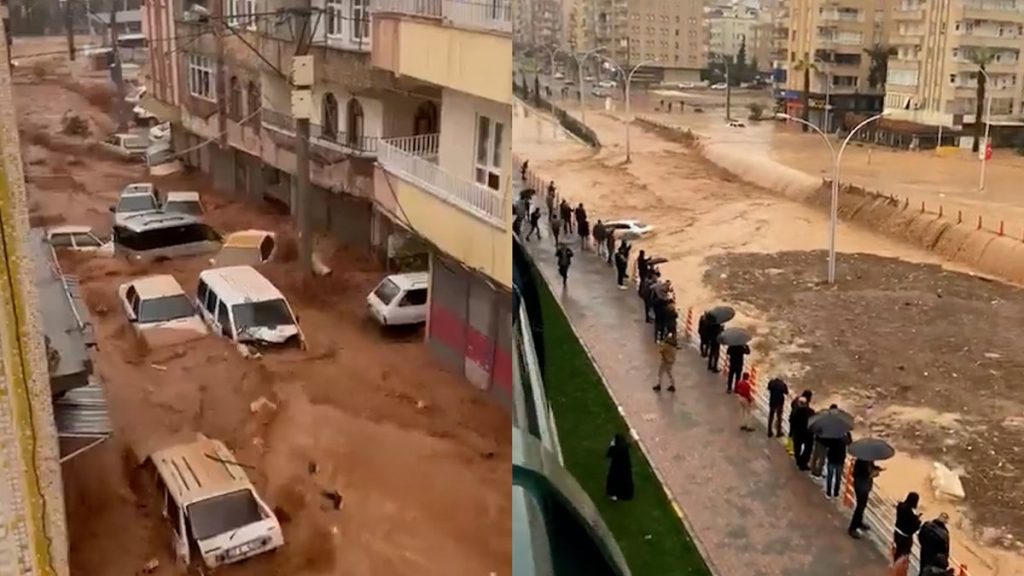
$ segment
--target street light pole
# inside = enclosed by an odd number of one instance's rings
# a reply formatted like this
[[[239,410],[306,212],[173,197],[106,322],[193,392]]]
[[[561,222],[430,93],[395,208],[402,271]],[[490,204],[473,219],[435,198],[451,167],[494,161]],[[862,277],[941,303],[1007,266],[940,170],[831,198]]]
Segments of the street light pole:
[[[985,182],[986,168],[988,156],[988,151],[990,147],[989,139],[990,135],[991,115],[991,110],[992,98],[991,91],[987,92],[985,119],[984,142],[984,149],[982,150],[979,180],[979,192],[985,190]],[[980,73],[985,77],[987,86],[991,87],[992,83],[990,77],[986,71],[979,67]]]
[[[842,142],[837,151],[826,133],[817,126],[802,119],[786,115],[786,119],[801,123],[814,131],[822,138],[829,150],[833,159],[832,174],[828,247],[829,253],[828,259],[827,280],[829,284],[835,284],[836,250],[836,235],[838,212],[840,166],[843,153],[855,134],[868,124],[881,119],[887,115],[886,112],[867,118],[852,129]]]
[[[631,113],[631,103],[630,96],[632,79],[635,73],[644,65],[656,63],[657,59],[644,61],[634,66],[626,76],[626,80],[625,85],[626,89],[625,98],[626,124],[625,142],[626,144],[626,163],[631,163],[631,150],[630,127],[633,120]],[[619,68],[621,75],[623,69]]]
[[[583,66],[588,58],[592,55],[604,50],[604,47],[598,47],[582,54],[582,56],[573,56],[577,63],[578,77],[578,84],[580,105],[581,121],[585,125],[585,98],[583,86]]]
[[[820,59],[816,57],[815,62],[821,63],[825,69],[825,111],[823,123],[825,133],[831,133],[831,106],[830,102],[831,90],[831,74],[830,63]]]

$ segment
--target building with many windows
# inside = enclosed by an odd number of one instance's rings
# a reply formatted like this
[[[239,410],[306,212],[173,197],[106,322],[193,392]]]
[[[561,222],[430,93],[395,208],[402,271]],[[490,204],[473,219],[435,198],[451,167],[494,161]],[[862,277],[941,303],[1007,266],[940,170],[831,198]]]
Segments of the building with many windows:
[[[893,8],[893,28],[889,40],[895,51],[889,62],[885,108],[893,117],[931,125],[957,126],[975,123],[977,88],[981,74],[979,64],[984,63],[988,78],[987,93],[991,98],[992,119],[1003,124],[1024,117],[1024,89],[1020,80],[1024,69],[1020,53],[1024,47],[1024,0],[956,0],[940,3],[917,0],[899,0]]]
[[[430,267],[430,303],[426,340],[444,364],[507,404],[511,378],[511,181],[512,15],[506,0],[211,0],[199,11],[183,0],[154,0],[146,3],[146,22],[150,37],[153,89],[144,104],[172,124],[173,145],[186,162],[209,174],[216,187],[253,202],[269,202],[296,213],[301,200],[313,204],[314,232],[393,263],[420,259]],[[310,138],[310,197],[299,198],[297,136],[291,80],[293,56],[304,53],[312,57]]]
[[[788,4],[789,22],[785,89],[778,94],[784,102],[787,113],[796,116],[803,116],[802,94],[806,78],[809,82],[809,119],[823,129],[834,130],[838,125],[837,119],[849,112],[881,112],[884,92],[884,75],[880,73],[879,61],[868,52],[886,47],[892,22],[890,2],[882,0],[790,0]]]

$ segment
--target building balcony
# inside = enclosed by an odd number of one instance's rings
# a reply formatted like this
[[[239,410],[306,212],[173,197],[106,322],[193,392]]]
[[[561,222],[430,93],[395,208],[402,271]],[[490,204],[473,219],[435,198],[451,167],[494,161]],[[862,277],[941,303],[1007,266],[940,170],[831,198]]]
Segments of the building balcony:
[[[972,3],[965,3],[962,9],[962,18],[965,20],[971,20],[1012,23],[1017,24],[1024,23],[1024,12],[1017,10],[986,6],[982,3],[978,2]]]
[[[439,135],[431,135],[383,139],[378,144],[378,161],[374,179],[374,192],[376,204],[443,251],[469,267],[481,271],[505,286],[511,286],[511,197],[451,173],[437,164]]]
[[[853,23],[862,23],[865,21],[863,12],[843,12],[835,10],[830,11],[826,10],[819,15],[822,22],[826,22],[831,24],[838,23],[844,23],[848,22]]]
[[[890,46],[910,45],[917,46],[923,42],[923,35],[919,33],[893,33],[890,37]]]
[[[1015,35],[1005,35],[1001,36],[995,33],[987,34],[976,30],[974,33],[961,33],[956,41],[960,47],[969,47],[1002,48],[1008,50],[1019,50],[1022,41],[1024,37]]]
[[[907,10],[897,9],[892,12],[892,19],[895,21],[920,21],[924,19],[924,9],[911,9]]]
[[[312,147],[319,147],[331,152],[338,154],[371,158],[376,156],[379,137],[356,134],[349,134],[343,131],[326,128],[318,124],[310,122],[310,143]],[[295,123],[294,118],[287,114],[264,108],[261,112],[261,122],[263,127],[290,137],[295,137]]]
[[[475,3],[470,0],[372,0],[374,15],[372,19],[374,41],[371,52],[371,65],[395,74],[439,86],[453,89],[488,100],[510,104],[512,97],[512,26],[511,5],[505,0],[493,0]]]

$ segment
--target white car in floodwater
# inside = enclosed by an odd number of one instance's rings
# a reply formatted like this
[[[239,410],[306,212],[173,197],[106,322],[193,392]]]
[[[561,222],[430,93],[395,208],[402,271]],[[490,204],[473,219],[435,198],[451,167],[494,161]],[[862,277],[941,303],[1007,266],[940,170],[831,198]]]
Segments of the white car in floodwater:
[[[629,240],[643,237],[653,232],[654,227],[638,220],[628,219],[624,220],[615,220],[604,222],[605,229],[615,231],[617,237]]]

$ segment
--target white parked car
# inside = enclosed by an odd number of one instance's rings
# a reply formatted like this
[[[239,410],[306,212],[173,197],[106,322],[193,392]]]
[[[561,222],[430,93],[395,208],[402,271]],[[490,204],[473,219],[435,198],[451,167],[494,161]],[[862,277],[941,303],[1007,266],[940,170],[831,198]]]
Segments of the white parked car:
[[[110,212],[114,215],[115,224],[127,216],[144,213],[157,212],[160,208],[159,191],[152,183],[134,183],[128,185],[122,190],[117,203],[109,208]]]
[[[169,141],[171,132],[170,122],[164,122],[151,127],[149,131],[149,137],[151,142]]]
[[[248,477],[245,469],[223,443],[199,434],[194,441],[163,448],[148,455],[144,464],[155,469],[164,518],[170,523],[173,551],[179,564],[186,567],[199,562],[211,569],[271,551],[283,545],[284,539],[280,524],[271,508],[262,500]]]
[[[558,80],[562,80],[565,78],[565,74],[561,72],[556,72],[553,77],[554,79]]]
[[[710,89],[715,90],[726,90],[728,86],[727,85],[726,83],[722,82],[721,83],[717,83],[710,86]]]
[[[197,313],[194,304],[174,277],[170,275],[155,275],[135,279],[119,286],[118,295],[127,316],[137,334],[151,344],[158,340],[163,344],[178,343],[204,336],[209,333],[206,326]],[[148,338],[151,334],[157,338]]]
[[[396,326],[426,323],[428,302],[428,275],[425,271],[390,275],[383,279],[367,297],[368,308],[373,317],[383,326]]]
[[[124,158],[129,159],[144,159],[149,143],[145,138],[135,134],[128,134],[120,133],[111,135],[101,142],[100,146],[107,150]]]
[[[629,220],[617,220],[609,221],[604,223],[606,230],[611,230],[615,231],[617,237],[629,240],[643,237],[653,232],[654,227],[637,220],[627,219]]]
[[[167,213],[175,213],[186,214],[194,216],[201,216],[205,214],[205,210],[200,199],[199,193],[194,191],[173,191],[167,192],[162,206],[162,210]]]
[[[586,76],[582,79],[586,82],[592,82],[596,79],[592,76],[588,75],[589,76]]]
[[[106,255],[113,255],[114,251],[113,243],[96,236],[90,227],[77,225],[61,225],[48,228],[46,232],[47,241],[54,248],[83,252],[96,253]]]
[[[145,108],[137,105],[133,107],[132,111],[136,125],[145,126],[151,126],[159,122],[159,120],[157,116]]]
[[[128,93],[124,98],[125,102],[136,105],[140,102],[147,92],[147,88],[144,86],[139,86]]]
[[[618,84],[614,81],[610,80],[603,80],[597,83],[597,87],[608,89],[616,88]]]

